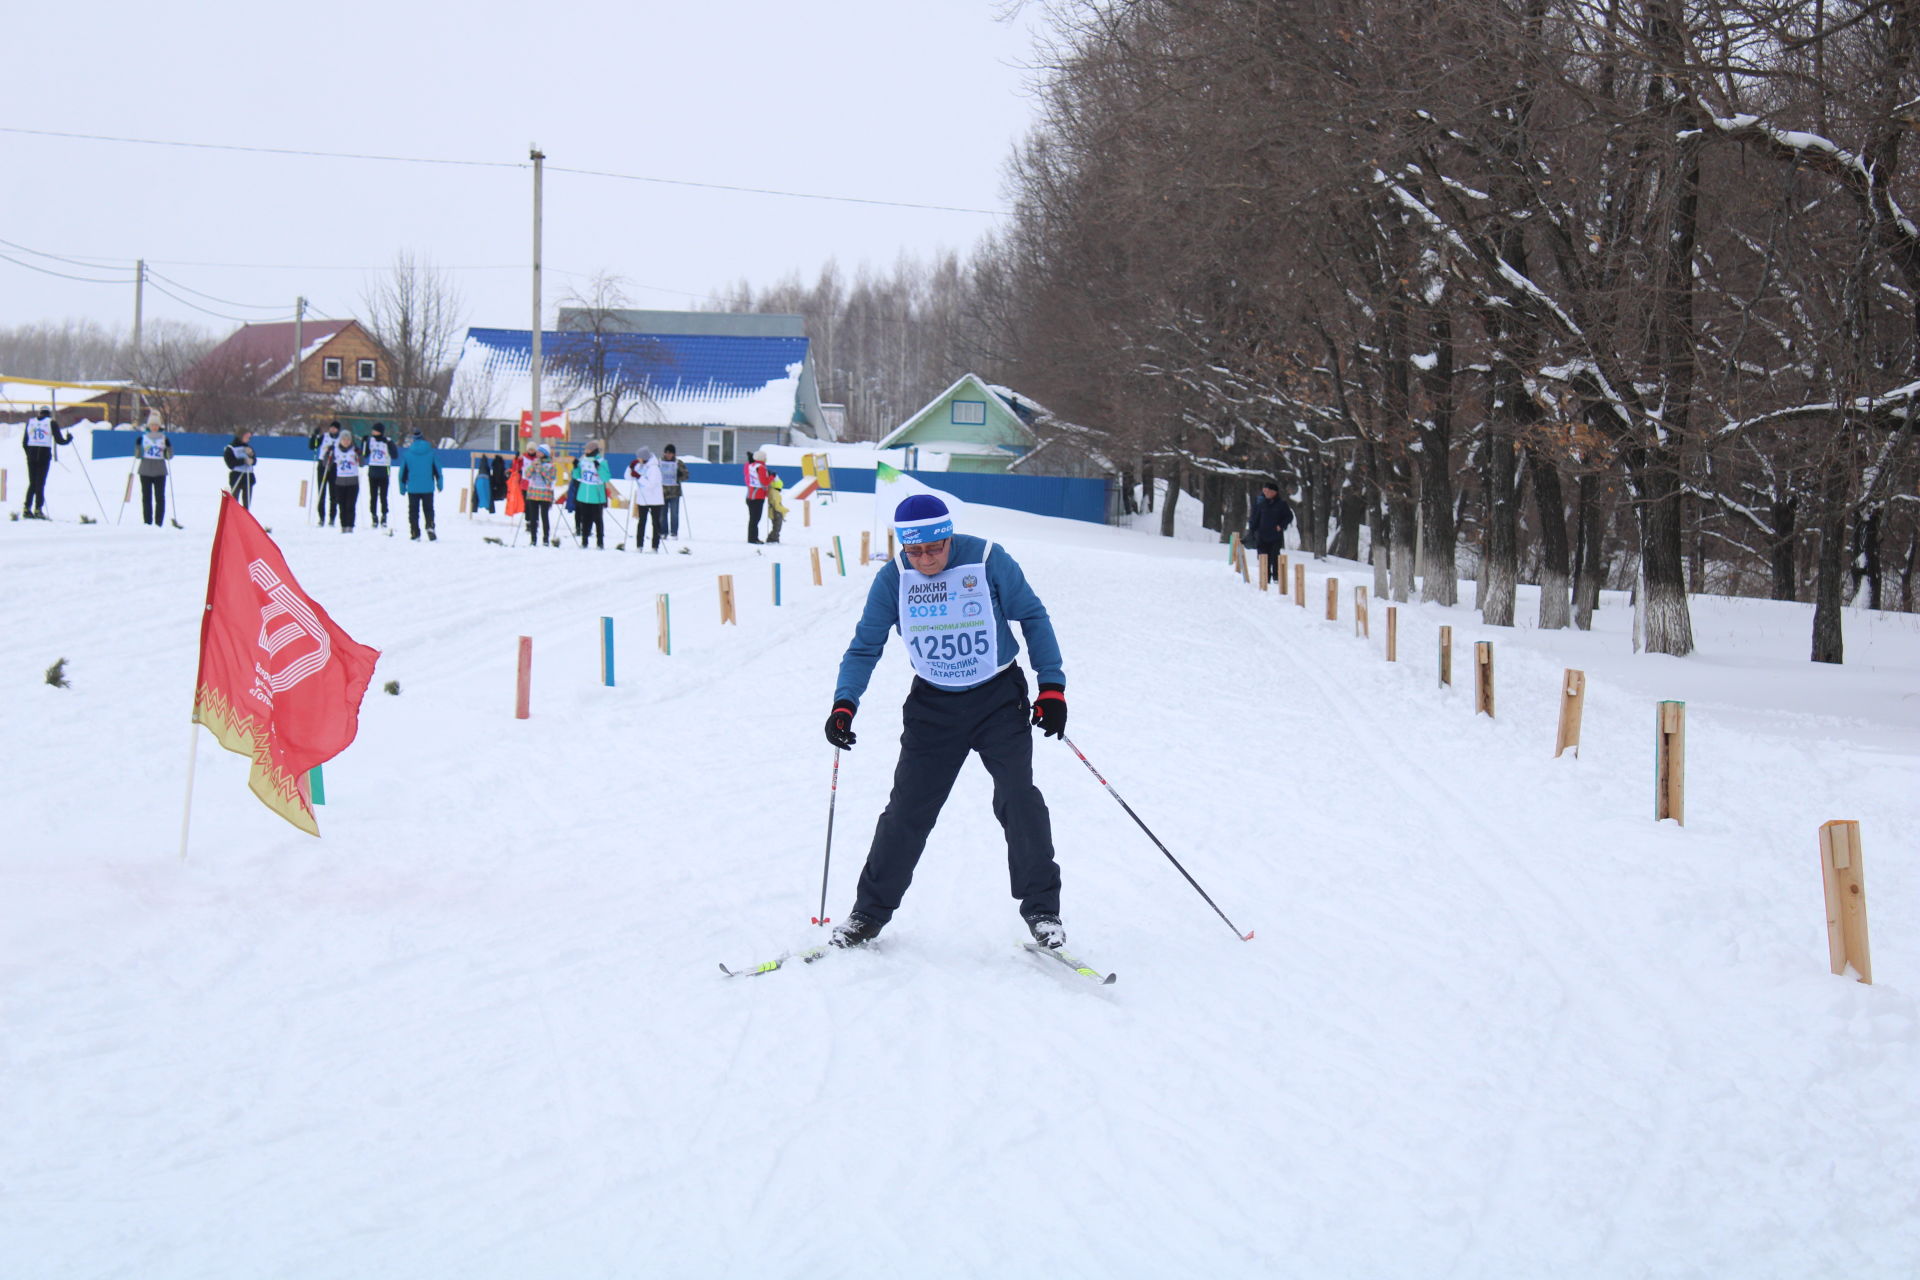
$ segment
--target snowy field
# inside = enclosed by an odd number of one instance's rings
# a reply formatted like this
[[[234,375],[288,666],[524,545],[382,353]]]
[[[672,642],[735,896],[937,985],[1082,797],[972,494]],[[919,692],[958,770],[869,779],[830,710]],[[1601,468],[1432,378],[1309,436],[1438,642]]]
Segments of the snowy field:
[[[1699,598],[1694,658],[1634,657],[1623,602],[1609,595],[1592,634],[1480,629],[1470,611],[1401,606],[1399,663],[1383,661],[1383,605],[1362,641],[1347,616],[1358,566],[1311,564],[1306,611],[1240,583],[1217,545],[971,507],[962,526],[1006,542],[1052,610],[1067,660],[1072,738],[1253,942],[1238,942],[1063,744],[1040,742],[1036,772],[1054,814],[1070,946],[1120,979],[1103,991],[1025,953],[983,770],[969,765],[882,948],[744,980],[719,973],[813,942],[832,757],[820,729],[870,569],[811,585],[806,549],[869,526],[873,500],[849,497],[767,549],[745,546],[740,489],[693,486],[686,556],[490,546],[512,523],[457,514],[451,475],[435,544],[337,530],[314,529],[294,504],[300,463],[265,463],[255,505],[307,590],[380,658],[355,745],[327,767],[321,840],[302,836],[246,791],[246,763],[187,725],[220,465],[178,461],[181,531],[112,523],[127,464],[89,463],[111,521],[101,526],[75,451],[62,451],[44,522],[0,523],[0,796],[8,833],[0,845],[0,1274],[51,1278],[616,1277],[1911,1277],[1920,1273],[1920,617],[1850,613],[1845,667],[1807,664],[1809,607]],[[882,663],[841,766],[829,911],[841,916],[890,777],[908,666],[897,650]],[[1876,985],[1829,975],[1815,830],[1833,817],[1862,821]],[[1651,821],[1654,701],[1688,701],[1687,826]],[[1551,758],[1561,667],[1589,674],[1582,755]],[[1473,716],[1467,674],[1474,639],[1496,642],[1499,719]],[[512,719],[515,637],[534,637],[533,718]],[[189,858],[178,855],[189,734],[199,755]],[[618,685],[598,684],[599,617],[616,619]],[[1455,626],[1457,686],[1437,687],[1434,636]],[[673,597],[674,655],[654,648],[655,594]],[[740,625],[719,626],[715,574],[735,575]],[[1322,619],[1326,574],[1343,573],[1343,621]],[[7,448],[10,511],[25,488],[17,438]],[[71,689],[42,679],[64,656]]]

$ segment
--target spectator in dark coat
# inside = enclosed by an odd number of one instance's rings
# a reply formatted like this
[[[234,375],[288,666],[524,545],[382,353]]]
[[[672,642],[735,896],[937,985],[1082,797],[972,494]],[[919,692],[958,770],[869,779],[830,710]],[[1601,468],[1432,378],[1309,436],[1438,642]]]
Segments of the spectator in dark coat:
[[[1279,557],[1285,546],[1284,535],[1294,518],[1290,506],[1282,495],[1276,480],[1269,479],[1263,483],[1261,496],[1251,505],[1247,540],[1253,543],[1258,554],[1264,558],[1269,581],[1278,577]]]

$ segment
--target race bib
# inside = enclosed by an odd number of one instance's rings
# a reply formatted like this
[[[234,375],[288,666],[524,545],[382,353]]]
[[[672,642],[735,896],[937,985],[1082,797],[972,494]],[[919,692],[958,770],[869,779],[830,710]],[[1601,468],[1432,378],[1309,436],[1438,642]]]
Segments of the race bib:
[[[909,567],[900,572],[899,626],[915,671],[929,682],[948,688],[969,688],[990,678],[999,668],[997,645],[998,621],[994,613],[983,556],[980,562],[950,567],[931,578]]]
[[[360,462],[357,454],[344,450],[336,450],[335,456],[336,476],[342,479],[357,478],[360,470]]]
[[[141,443],[143,459],[159,461],[165,460],[167,443],[164,438],[157,441],[150,438],[143,437]]]
[[[377,440],[369,440],[368,445],[368,464],[377,467],[386,467],[390,465],[390,455],[388,447],[384,442]]]
[[[53,447],[53,435],[51,427],[47,424],[46,420],[38,419],[29,421],[26,432],[26,443],[33,447]]]

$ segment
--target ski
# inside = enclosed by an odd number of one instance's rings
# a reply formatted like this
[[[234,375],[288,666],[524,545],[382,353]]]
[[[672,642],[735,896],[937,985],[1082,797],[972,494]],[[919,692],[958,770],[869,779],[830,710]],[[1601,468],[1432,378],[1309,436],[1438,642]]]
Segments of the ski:
[[[1117,974],[1110,973],[1103,975],[1062,949],[1048,948],[1036,942],[1029,941],[1022,944],[1028,951],[1053,960],[1065,966],[1078,975],[1104,986],[1113,985],[1117,979]]]
[[[751,967],[739,969],[733,969],[723,963],[718,964],[720,969],[727,977],[748,976],[758,976],[778,970],[791,960],[797,959],[804,963],[810,964],[823,957],[829,949],[827,946],[817,946],[798,952],[789,952],[773,960]]]

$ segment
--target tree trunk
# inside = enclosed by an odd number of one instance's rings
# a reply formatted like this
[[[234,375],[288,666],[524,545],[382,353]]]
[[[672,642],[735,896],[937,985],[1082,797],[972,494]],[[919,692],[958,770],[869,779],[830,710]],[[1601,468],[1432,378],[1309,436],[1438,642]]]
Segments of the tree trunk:
[[[1663,451],[1644,456],[1636,469],[1636,491],[1640,504],[1641,561],[1645,596],[1640,602],[1646,651],[1684,657],[1694,650],[1685,580],[1685,565],[1678,458]]]
[[[1220,534],[1222,542],[1226,540],[1222,520],[1224,489],[1224,478],[1217,472],[1209,470],[1203,473],[1201,484],[1202,516],[1201,521],[1203,528]]]
[[[1417,464],[1423,468],[1420,492],[1421,549],[1422,561],[1419,567],[1422,601],[1449,606],[1458,603],[1457,532],[1453,509],[1454,493],[1447,449],[1434,447],[1433,432],[1428,432]]]
[[[1150,458],[1143,460],[1141,469],[1142,483],[1142,494],[1145,511],[1150,514],[1155,511],[1156,495],[1156,474],[1153,460]]]
[[[1175,530],[1175,510],[1180,493],[1180,471],[1177,464],[1169,464],[1167,475],[1168,489],[1160,511],[1160,532],[1163,537],[1173,537]]]
[[[1243,531],[1247,528],[1249,515],[1248,484],[1244,479],[1236,478],[1228,484],[1226,493],[1227,501],[1222,532],[1223,540],[1227,540],[1225,536],[1234,531]]]
[[[1829,459],[1822,485],[1818,557],[1815,579],[1811,661],[1839,664],[1844,662],[1843,610],[1848,570],[1848,559],[1845,533],[1847,476],[1843,464],[1838,459]]]
[[[1390,518],[1377,492],[1368,506],[1369,558],[1373,573],[1372,594],[1377,599],[1387,599],[1390,591],[1388,558],[1391,542],[1389,530]]]
[[[1137,513],[1139,509],[1135,496],[1135,478],[1131,467],[1122,468],[1121,479],[1122,510],[1125,515],[1131,516]]]
[[[1487,484],[1488,497],[1487,526],[1483,542],[1484,587],[1477,602],[1485,625],[1513,626],[1518,559],[1517,510],[1515,487],[1514,445],[1510,439],[1496,434],[1488,443]]]
[[[1338,528],[1330,550],[1333,557],[1356,561],[1360,558],[1359,539],[1360,529],[1367,516],[1367,500],[1364,487],[1356,481],[1353,463],[1342,468],[1340,493],[1338,500]]]
[[[1529,449],[1526,454],[1541,532],[1541,552],[1539,625],[1542,630],[1566,629],[1570,621],[1569,558],[1565,503],[1557,467],[1537,450]]]
[[[1388,502],[1389,524],[1389,567],[1391,600],[1404,603],[1410,599],[1415,561],[1415,537],[1417,526],[1416,506],[1410,498],[1397,494]]]
[[[1909,547],[1901,575],[1901,606],[1903,611],[1913,612],[1915,608],[1913,585],[1915,570],[1920,560],[1920,522],[1916,522],[1909,536]]]
[[[1593,615],[1597,608],[1605,574],[1604,540],[1610,514],[1601,500],[1601,476],[1591,473],[1582,473],[1577,482],[1577,515],[1578,543],[1575,562],[1574,605],[1574,624],[1577,629],[1591,631]]]
[[[1790,497],[1784,500],[1776,500],[1772,506],[1772,542],[1770,550],[1771,600],[1792,602],[1797,599],[1797,573],[1795,556],[1797,497]]]
[[[1867,591],[1867,607],[1874,610],[1882,609],[1881,558],[1881,510],[1875,507],[1855,523],[1855,547],[1850,566],[1852,581],[1851,597],[1857,602],[1863,582]]]

